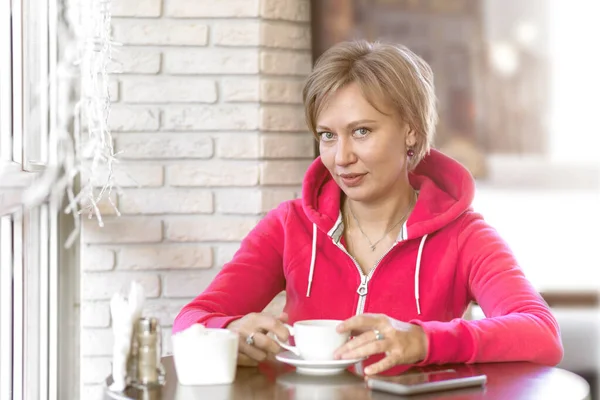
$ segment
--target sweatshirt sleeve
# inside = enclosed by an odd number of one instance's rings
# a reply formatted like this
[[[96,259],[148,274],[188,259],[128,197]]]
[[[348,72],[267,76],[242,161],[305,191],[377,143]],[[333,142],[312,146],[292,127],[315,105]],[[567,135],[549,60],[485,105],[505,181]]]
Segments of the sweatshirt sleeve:
[[[563,358],[563,349],[558,324],[546,303],[527,279],[508,246],[494,230],[479,215],[474,219],[469,217],[458,235],[458,268],[467,279],[468,291],[484,312],[487,318],[473,321],[455,319],[449,322],[423,321],[411,321],[423,327],[428,339],[429,346],[426,358],[421,364],[493,362],[526,361],[549,365],[557,365]]]
[[[172,332],[176,333],[183,330],[196,323],[200,323],[211,328],[224,328],[231,322],[249,313],[262,311],[276,295],[285,289],[285,280],[283,268],[284,226],[290,204],[286,202],[267,214],[245,238],[231,261],[225,265],[205,290],[191,302],[183,307],[175,319]]]

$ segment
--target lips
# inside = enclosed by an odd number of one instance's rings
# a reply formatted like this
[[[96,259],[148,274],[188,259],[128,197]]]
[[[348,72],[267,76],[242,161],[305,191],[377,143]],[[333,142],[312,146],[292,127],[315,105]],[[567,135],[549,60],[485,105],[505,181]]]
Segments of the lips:
[[[339,174],[341,178],[346,179],[352,179],[361,176],[365,175],[363,174],[353,173],[349,173],[347,174]]]
[[[361,174],[355,173],[346,173],[342,174],[339,174],[343,184],[348,187],[353,187],[357,186],[361,184],[366,173]]]

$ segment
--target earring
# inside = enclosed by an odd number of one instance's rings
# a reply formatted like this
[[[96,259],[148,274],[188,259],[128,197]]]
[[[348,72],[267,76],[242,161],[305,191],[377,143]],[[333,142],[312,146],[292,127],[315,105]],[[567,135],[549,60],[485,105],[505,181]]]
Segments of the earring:
[[[414,152],[413,149],[409,148],[407,151],[407,155],[408,157],[412,157],[414,156]]]

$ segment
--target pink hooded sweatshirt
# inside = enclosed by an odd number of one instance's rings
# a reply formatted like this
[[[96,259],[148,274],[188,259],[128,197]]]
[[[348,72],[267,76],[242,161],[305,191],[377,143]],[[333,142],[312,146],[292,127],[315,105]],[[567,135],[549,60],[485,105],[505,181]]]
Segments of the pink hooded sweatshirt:
[[[418,200],[408,220],[403,226],[395,244],[380,260],[368,275],[364,275],[358,265],[345,249],[340,204],[341,191],[318,157],[308,169],[303,184],[302,198],[285,202],[267,214],[242,242],[239,250],[203,293],[182,309],[174,321],[173,332],[178,332],[197,322],[218,329],[251,312],[260,312],[281,290],[286,290],[286,310],[290,323],[306,319],[346,319],[359,313],[383,313],[395,319],[421,325],[428,339],[428,352],[421,364],[527,361],[550,365],[557,365],[562,360],[563,351],[558,324],[544,301],[526,278],[506,243],[471,207],[474,194],[474,182],[468,171],[457,162],[433,149],[409,176],[411,185],[419,192]],[[471,301],[477,302],[488,318],[471,321],[461,318]]]

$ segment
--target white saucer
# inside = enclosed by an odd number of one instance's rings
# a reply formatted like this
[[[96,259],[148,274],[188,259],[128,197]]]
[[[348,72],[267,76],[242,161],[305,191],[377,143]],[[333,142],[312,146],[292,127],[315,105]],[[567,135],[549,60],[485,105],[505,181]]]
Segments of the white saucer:
[[[276,359],[282,362],[296,367],[296,369],[299,374],[312,375],[328,375],[337,374],[343,372],[346,368],[363,360],[362,358],[343,360],[305,360],[290,351],[286,351],[276,355]]]

